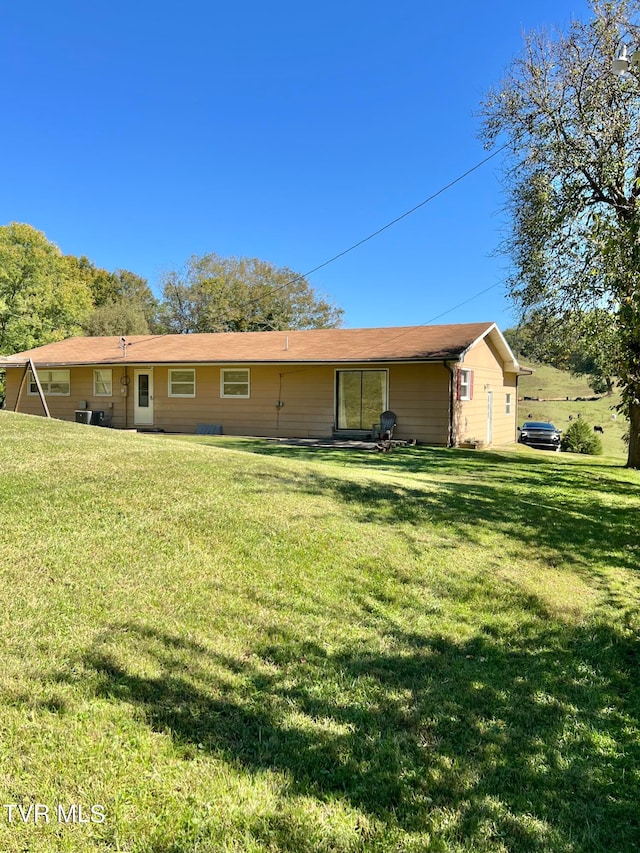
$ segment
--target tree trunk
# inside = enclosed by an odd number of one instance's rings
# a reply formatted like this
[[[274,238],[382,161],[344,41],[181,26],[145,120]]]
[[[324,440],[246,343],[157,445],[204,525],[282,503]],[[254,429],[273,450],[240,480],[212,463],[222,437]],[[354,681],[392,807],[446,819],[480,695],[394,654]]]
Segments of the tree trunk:
[[[640,402],[634,399],[629,406],[629,441],[627,467],[636,469],[640,469]]]

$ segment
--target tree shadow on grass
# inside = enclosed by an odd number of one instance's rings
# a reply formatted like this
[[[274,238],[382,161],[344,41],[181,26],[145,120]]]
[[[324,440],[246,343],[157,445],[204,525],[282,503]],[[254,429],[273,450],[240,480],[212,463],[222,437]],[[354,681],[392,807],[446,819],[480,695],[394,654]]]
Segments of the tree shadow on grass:
[[[274,627],[268,640],[240,657],[224,656],[192,641],[141,625],[116,626],[85,654],[83,663],[99,696],[137,706],[152,729],[167,734],[186,759],[205,752],[252,771],[269,769],[286,772],[290,794],[342,800],[404,834],[426,832],[457,849],[531,851],[632,851],[640,846],[639,780],[640,752],[639,644],[636,638],[609,624],[580,627],[556,626],[540,617],[540,604],[535,602],[529,621],[506,637],[488,628],[467,641],[403,632],[381,621],[379,626],[393,642],[389,652],[352,647],[330,653],[315,641],[297,638]],[[159,675],[143,675],[148,664]]]
[[[570,465],[563,454],[561,463],[556,453],[528,450],[524,452],[489,450],[481,451],[420,445],[415,447],[397,448],[391,453],[381,453],[357,447],[298,445],[277,439],[225,437],[221,439],[202,438],[195,443],[284,460],[331,463],[352,469],[364,471],[370,470],[395,471],[399,473],[478,473],[483,470],[498,469],[506,472],[521,467],[529,472],[539,469],[544,477],[565,477],[577,481],[584,476],[585,469],[592,470],[595,464],[602,473],[623,471],[623,465],[607,464],[590,457],[571,456]]]
[[[620,468],[572,459],[570,464],[553,464],[554,454],[527,455],[424,447],[402,449],[391,455],[341,449],[297,447],[261,440],[243,440],[239,448],[256,454],[296,460],[332,461],[353,472],[410,475],[402,485],[390,481],[354,479],[343,475],[333,477],[319,470],[309,473],[308,468],[292,468],[285,487],[315,494],[327,493],[339,497],[362,521],[419,524],[426,522],[446,524],[464,539],[477,538],[483,528],[497,529],[534,546],[553,548],[562,558],[584,561],[611,559],[611,564],[634,569],[640,566],[640,542],[636,533],[640,526],[640,483],[611,476],[610,471],[620,473]],[[265,491],[277,489],[282,475],[270,470],[261,476]],[[635,500],[626,511],[614,502],[629,498]]]
[[[340,500],[346,513],[362,523],[389,525],[405,524],[418,528],[424,525],[455,537],[460,543],[473,542],[480,544],[487,534],[502,534],[530,547],[533,555],[545,554],[554,563],[562,560],[581,568],[604,563],[612,567],[636,570],[640,567],[640,509],[636,503],[627,510],[609,502],[611,491],[608,483],[590,483],[582,477],[579,490],[572,482],[571,491],[566,491],[561,480],[543,483],[539,491],[532,489],[529,474],[521,481],[516,472],[509,478],[491,478],[484,480],[477,476],[465,482],[454,479],[432,483],[409,480],[403,483],[333,477],[317,472],[309,473],[297,472],[286,480],[286,489],[314,495],[329,495]],[[258,488],[273,496],[281,481],[278,474],[271,472],[256,480]]]

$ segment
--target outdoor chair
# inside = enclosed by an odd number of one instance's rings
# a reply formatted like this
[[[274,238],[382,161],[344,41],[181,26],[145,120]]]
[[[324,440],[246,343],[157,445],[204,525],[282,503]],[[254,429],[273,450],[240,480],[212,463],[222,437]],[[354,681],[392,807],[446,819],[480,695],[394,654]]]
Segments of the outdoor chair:
[[[385,411],[380,416],[380,422],[372,425],[372,440],[376,440],[380,439],[384,441],[390,441],[393,436],[393,432],[396,426],[396,414],[391,411]]]

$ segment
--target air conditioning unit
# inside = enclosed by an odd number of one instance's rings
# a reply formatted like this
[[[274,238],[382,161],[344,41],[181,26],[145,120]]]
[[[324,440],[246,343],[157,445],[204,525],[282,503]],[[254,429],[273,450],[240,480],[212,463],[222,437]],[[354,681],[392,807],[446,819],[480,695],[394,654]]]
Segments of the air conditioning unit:
[[[91,413],[90,423],[93,425],[104,426],[105,424],[105,412],[101,410],[93,410]]]
[[[92,421],[92,411],[87,409],[81,410],[75,410],[75,422],[77,423],[90,424]]]

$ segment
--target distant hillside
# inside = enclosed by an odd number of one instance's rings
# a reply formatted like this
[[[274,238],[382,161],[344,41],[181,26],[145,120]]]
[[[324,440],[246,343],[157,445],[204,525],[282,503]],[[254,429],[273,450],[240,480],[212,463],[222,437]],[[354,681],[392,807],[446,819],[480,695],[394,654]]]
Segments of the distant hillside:
[[[578,416],[585,419],[590,425],[602,426],[604,455],[615,457],[626,457],[626,446],[622,438],[627,426],[627,420],[616,412],[615,407],[621,400],[618,391],[611,397],[595,394],[583,377],[578,377],[550,366],[530,363],[523,360],[525,365],[535,371],[531,376],[521,376],[518,385],[518,425],[529,419],[550,421],[563,430]]]
[[[567,372],[562,371],[548,365],[533,363],[523,360],[524,365],[534,371],[533,375],[520,377],[518,385],[519,396],[540,397],[587,397],[596,396],[593,390],[589,387],[586,377],[577,377]]]

